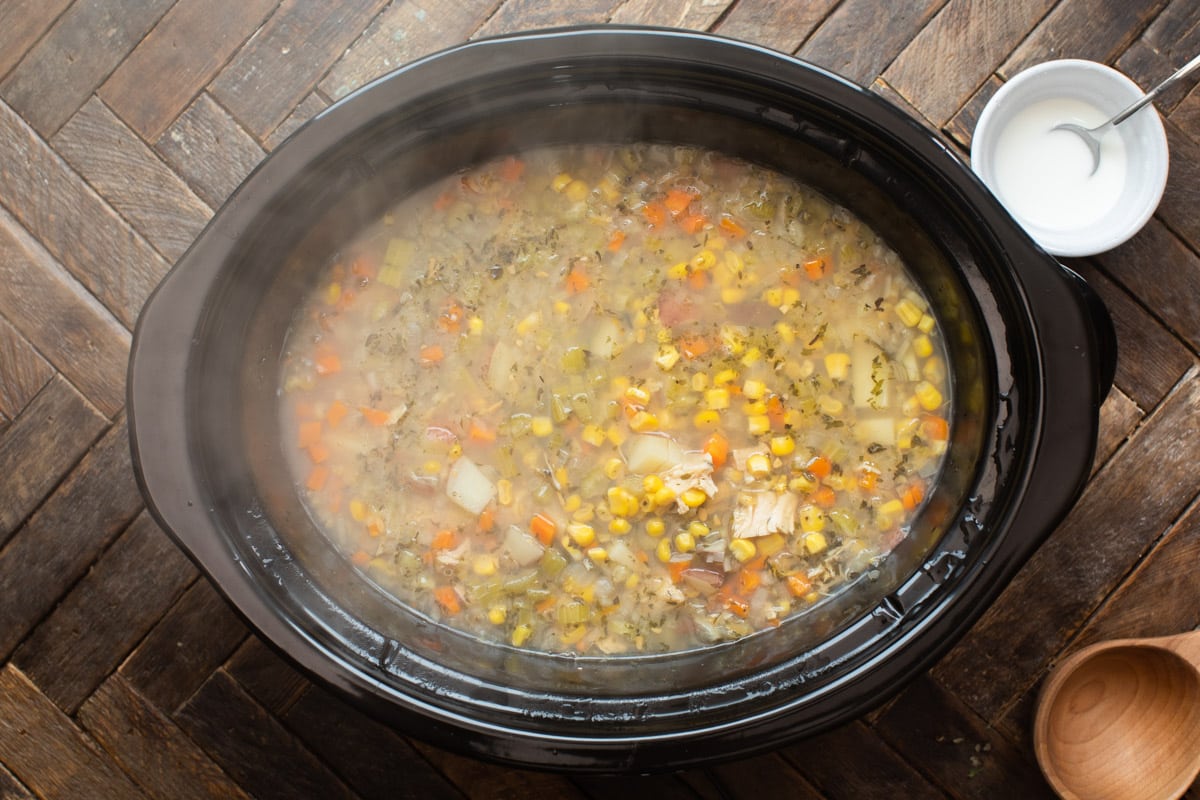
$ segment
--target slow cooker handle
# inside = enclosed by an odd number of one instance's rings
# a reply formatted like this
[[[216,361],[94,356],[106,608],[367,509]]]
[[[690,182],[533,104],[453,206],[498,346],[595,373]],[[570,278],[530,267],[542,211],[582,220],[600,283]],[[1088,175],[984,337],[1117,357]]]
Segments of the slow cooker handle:
[[[1074,285],[1081,296],[1091,325],[1098,360],[1097,391],[1101,402],[1106,398],[1113,384],[1117,365],[1118,347],[1115,329],[1111,316],[1099,295],[1083,277],[1059,261],[1058,266],[1070,282]]]

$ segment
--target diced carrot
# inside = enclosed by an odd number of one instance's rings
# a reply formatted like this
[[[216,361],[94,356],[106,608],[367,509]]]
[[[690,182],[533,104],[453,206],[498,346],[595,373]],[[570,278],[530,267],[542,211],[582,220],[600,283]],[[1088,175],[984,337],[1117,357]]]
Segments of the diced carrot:
[[[326,461],[330,454],[328,447],[318,441],[308,448],[310,458],[314,464],[320,464]]]
[[[495,442],[497,438],[497,434],[496,430],[473,418],[468,425],[468,438],[473,441],[481,443],[490,443]]]
[[[704,228],[707,223],[707,218],[701,214],[690,214],[679,219],[678,225],[686,232],[693,235],[700,232]]]
[[[370,556],[365,551],[359,550],[352,554],[351,559],[352,563],[358,566],[365,566],[370,560]]]
[[[685,190],[672,189],[667,194],[664,204],[673,217],[677,217],[684,212],[695,198],[693,194]]]
[[[754,570],[744,568],[738,572],[738,592],[744,595],[749,595],[760,585],[762,577],[761,572]]]
[[[709,273],[704,270],[698,270],[689,273],[687,280],[690,287],[696,291],[703,290],[709,284],[710,280]]]
[[[441,345],[434,344],[422,347],[419,352],[419,361],[422,366],[432,366],[441,362],[444,358],[444,351]]]
[[[913,510],[919,506],[924,497],[924,493],[923,486],[919,483],[913,483],[908,486],[901,495],[901,502],[906,510]]]
[[[681,354],[690,360],[698,358],[708,352],[711,348],[711,344],[709,340],[702,336],[687,336],[680,339],[678,343]]]
[[[362,279],[373,279],[377,273],[377,266],[374,260],[360,255],[351,262],[351,274]]]
[[[334,353],[330,352],[326,352],[316,357],[315,364],[316,373],[322,376],[334,374],[341,371],[342,366],[339,357]]]
[[[486,533],[491,531],[495,526],[495,509],[489,506],[480,513],[478,520],[478,524],[479,530]]]
[[[536,614],[543,615],[555,608],[558,602],[558,597],[551,595],[535,604],[534,610]]]
[[[332,427],[337,427],[349,411],[348,407],[342,400],[335,400],[330,405],[326,411],[325,418],[326,422]]]
[[[565,279],[566,287],[569,294],[578,294],[586,290],[590,285],[590,280],[586,271],[581,265],[577,264],[568,271]]]
[[[750,607],[748,602],[740,598],[732,597],[726,602],[726,607],[736,615],[744,619],[749,615]]]
[[[932,440],[944,441],[948,439],[949,435],[949,425],[946,419],[938,416],[928,415],[922,420],[922,430],[926,437]]]
[[[773,429],[783,429],[786,418],[786,412],[782,398],[778,394],[771,393],[766,402],[766,412]]]
[[[657,228],[663,226],[667,218],[667,212],[664,206],[658,203],[652,203],[642,207],[643,214],[648,224],[652,227]]]
[[[364,406],[358,409],[366,421],[371,424],[377,426],[382,426],[387,424],[389,417],[389,412]]]
[[[322,429],[322,423],[318,420],[312,420],[300,424],[298,430],[298,445],[302,448],[308,448],[318,443],[321,437]]]
[[[532,518],[530,524],[530,530],[538,539],[543,545],[548,546],[552,544],[557,528],[557,526],[553,519],[541,513],[537,513]]]
[[[626,235],[623,230],[617,229],[611,235],[607,245],[607,249],[614,252],[620,249],[626,239]]]
[[[875,469],[863,468],[859,470],[858,485],[859,487],[868,492],[874,491],[877,486],[879,474]]]
[[[524,161],[513,156],[509,156],[501,163],[500,170],[500,176],[505,182],[514,183],[520,180],[525,170],[526,165]]]
[[[669,576],[673,583],[677,583],[682,579],[682,574],[691,564],[690,558],[689,560],[670,561],[667,565]]]
[[[457,591],[451,586],[439,586],[434,589],[434,596],[436,601],[448,615],[457,615],[461,610],[461,603]]]
[[[458,537],[455,531],[451,529],[441,529],[435,534],[431,544],[431,549],[436,550],[444,550],[453,549],[458,543]]]
[[[804,469],[815,477],[821,479],[829,476],[832,471],[832,464],[829,459],[823,456],[818,456],[813,458],[805,464]]]
[[[709,456],[715,469],[719,469],[727,462],[730,449],[729,443],[726,437],[719,432],[713,431],[706,440],[702,448],[703,452]]]
[[[836,496],[834,490],[827,486],[821,486],[813,493],[813,500],[819,507],[828,509],[833,507],[836,503]]]
[[[735,238],[746,236],[746,229],[731,217],[726,215],[722,217],[719,224],[721,229],[725,231]]]
[[[377,519],[373,519],[367,524],[368,533],[371,537],[376,538],[382,534],[383,530],[383,524]]]
[[[789,590],[793,596],[802,597],[810,593],[812,589],[811,581],[806,577],[798,574],[794,574],[787,577],[786,583]]]
[[[319,491],[324,488],[328,480],[330,473],[329,467],[323,465],[316,465],[310,472],[305,486],[312,491]]]
[[[453,204],[456,198],[455,193],[452,189],[447,189],[434,201],[433,208],[438,211],[445,211]]]
[[[464,308],[452,299],[442,309],[437,319],[437,326],[448,333],[456,333],[460,330],[465,314]]]
[[[356,293],[351,289],[345,289],[340,294],[335,307],[338,312],[344,311],[351,306],[356,298]]]
[[[822,257],[818,257],[804,261],[803,266],[805,273],[810,280],[818,280],[824,277],[829,271],[829,265],[826,259]]]

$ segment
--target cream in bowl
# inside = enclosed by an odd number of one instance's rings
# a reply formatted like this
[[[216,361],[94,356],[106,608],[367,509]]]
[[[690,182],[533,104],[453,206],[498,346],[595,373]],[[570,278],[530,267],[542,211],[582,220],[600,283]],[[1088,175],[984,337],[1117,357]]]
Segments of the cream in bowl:
[[[980,116],[972,146],[972,167],[1017,221],[1046,251],[1063,256],[1086,256],[1114,248],[1135,234],[1153,214],[1165,187],[1168,165],[1167,140],[1157,113],[1143,109],[1102,137],[1099,161],[1095,163],[1082,137],[1055,127],[1068,122],[1090,128],[1100,125],[1138,98],[1142,91],[1124,75],[1103,65],[1081,60],[1060,60],[1039,65],[1019,74],[998,91]]]

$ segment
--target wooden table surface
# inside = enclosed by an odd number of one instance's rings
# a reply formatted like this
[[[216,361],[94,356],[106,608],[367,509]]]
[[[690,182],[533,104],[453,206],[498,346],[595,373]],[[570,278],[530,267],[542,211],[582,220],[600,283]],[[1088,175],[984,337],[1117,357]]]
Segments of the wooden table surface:
[[[309,683],[250,633],[146,513],[132,475],[125,412],[125,370],[132,329],[145,297],[245,175],[303,121],[378,74],[428,52],[478,36],[565,23],[630,22],[708,29],[785,50],[842,74],[901,105],[965,154],[976,117],[1001,82],[1034,63],[1061,56],[1112,63],[1146,87],[1200,53],[1200,3],[1192,0],[577,0],[4,0],[0,5],[0,798],[269,797],[815,798],[1034,797],[1050,795],[1031,755],[1030,726],[1034,697],[1047,671],[1065,654],[1102,638],[1187,631],[1200,624],[1200,510],[1200,380],[1200,88],[1181,86],[1157,103],[1171,144],[1171,179],[1158,213],[1132,242],[1096,258],[1071,262],[1102,294],[1115,320],[1121,348],[1115,386],[1103,408],[1096,469],[1080,503],[970,633],[943,660],[883,708],[840,729],[771,754],[682,773],[633,779],[578,778],[500,768],[406,740]]]

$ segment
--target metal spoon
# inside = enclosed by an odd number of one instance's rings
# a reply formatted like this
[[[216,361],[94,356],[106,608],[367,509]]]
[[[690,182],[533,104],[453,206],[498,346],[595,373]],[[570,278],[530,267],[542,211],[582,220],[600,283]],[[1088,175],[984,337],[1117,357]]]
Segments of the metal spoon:
[[[1200,773],[1200,630],[1163,638],[1114,640],[1087,647],[1066,659],[1051,674],[1041,691],[1034,726],[1034,749],[1045,776],[1057,793],[1067,800],[1095,798],[1122,798],[1126,800],[1162,800],[1180,797]]]
[[[1094,174],[1099,167],[1101,138],[1117,125],[1148,104],[1167,88],[1200,66],[1200,55],[1198,55],[1139,99],[1106,122],[1090,129],[1074,123],[1060,123],[1051,130],[1067,130],[1081,137],[1091,153],[1093,166],[1090,174]]]

